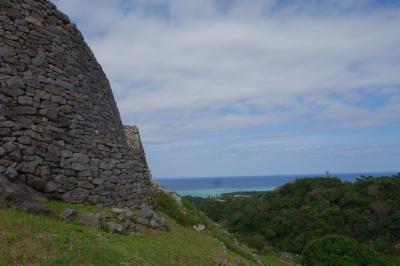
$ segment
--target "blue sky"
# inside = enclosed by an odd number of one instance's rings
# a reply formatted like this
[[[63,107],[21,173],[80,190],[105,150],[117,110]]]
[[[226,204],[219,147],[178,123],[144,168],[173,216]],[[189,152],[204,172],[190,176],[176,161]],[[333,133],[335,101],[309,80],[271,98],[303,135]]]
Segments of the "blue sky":
[[[218,176],[322,173],[328,170],[332,172],[387,171],[400,171],[400,1],[354,0],[343,1],[335,0],[290,1],[266,0],[131,0],[54,0],[58,7],[78,25],[110,80],[124,123],[139,125],[153,176]]]

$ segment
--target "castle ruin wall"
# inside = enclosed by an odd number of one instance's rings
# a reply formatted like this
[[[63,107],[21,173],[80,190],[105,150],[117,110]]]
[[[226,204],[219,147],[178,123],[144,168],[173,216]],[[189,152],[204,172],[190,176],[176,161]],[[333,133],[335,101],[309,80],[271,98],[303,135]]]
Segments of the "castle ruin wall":
[[[0,173],[14,182],[21,182],[49,197],[61,199],[67,202],[109,205],[124,207],[137,207],[152,204],[150,175],[143,149],[132,149],[127,144],[124,130],[109,82],[101,67],[79,31],[66,15],[57,10],[54,4],[46,0],[0,0]]]

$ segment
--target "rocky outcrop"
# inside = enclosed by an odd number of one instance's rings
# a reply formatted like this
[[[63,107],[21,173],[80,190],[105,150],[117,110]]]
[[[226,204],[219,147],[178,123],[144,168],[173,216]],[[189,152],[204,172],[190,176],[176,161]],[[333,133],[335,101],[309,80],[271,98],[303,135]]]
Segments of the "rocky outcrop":
[[[91,213],[87,212],[79,213],[72,209],[65,209],[59,216],[60,220],[69,221],[76,220],[93,227],[102,228],[112,233],[118,233],[127,234],[135,236],[139,236],[148,229],[152,229],[160,231],[168,231],[169,227],[165,220],[150,208],[146,207],[140,209],[132,209],[126,208],[122,209],[118,208],[114,208],[110,211],[106,211],[95,213]]]
[[[0,174],[0,206],[4,206],[8,207],[10,206],[14,207],[18,207],[24,211],[32,213],[39,214],[51,215],[52,213],[51,211],[43,207],[38,203],[37,203],[35,197],[34,199],[35,192],[28,187],[23,184],[16,184],[9,181],[4,175]]]
[[[8,177],[1,182],[16,184],[23,184],[40,192],[47,197],[59,199],[73,203],[97,204],[131,208],[152,205],[150,173],[145,158],[142,146],[132,148],[128,146],[118,110],[108,80],[76,26],[48,0],[0,0],[0,174]]]

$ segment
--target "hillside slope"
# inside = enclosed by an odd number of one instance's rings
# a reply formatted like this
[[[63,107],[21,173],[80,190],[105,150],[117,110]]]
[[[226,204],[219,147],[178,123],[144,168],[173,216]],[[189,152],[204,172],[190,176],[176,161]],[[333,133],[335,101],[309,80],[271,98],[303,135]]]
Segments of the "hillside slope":
[[[235,254],[226,251],[221,247],[219,241],[205,233],[197,232],[192,229],[180,225],[171,219],[167,219],[171,229],[169,233],[147,232],[143,237],[137,237],[107,233],[99,229],[89,227],[78,222],[66,222],[47,217],[28,214],[12,209],[2,209],[0,211],[0,265],[140,265],[217,265],[226,258],[231,260]]]
[[[62,221],[55,217],[49,217],[30,214],[11,208],[0,207],[0,266],[17,265],[171,265],[260,265],[259,261],[253,257],[247,248],[238,244],[232,237],[224,233],[213,225],[208,218],[204,216],[194,208],[190,208],[183,214],[177,210],[177,207],[169,197],[163,196],[162,199],[158,198],[158,210],[166,219],[170,228],[169,232],[144,231],[142,236],[131,236],[106,232],[102,229],[88,226],[76,220],[68,222]],[[108,211],[108,208],[64,203],[52,201],[43,201],[42,204],[57,214],[71,207],[79,213],[92,213]],[[206,230],[198,232],[192,228],[192,223],[200,221],[206,223]],[[276,258],[261,259],[269,265],[276,266],[284,265]]]

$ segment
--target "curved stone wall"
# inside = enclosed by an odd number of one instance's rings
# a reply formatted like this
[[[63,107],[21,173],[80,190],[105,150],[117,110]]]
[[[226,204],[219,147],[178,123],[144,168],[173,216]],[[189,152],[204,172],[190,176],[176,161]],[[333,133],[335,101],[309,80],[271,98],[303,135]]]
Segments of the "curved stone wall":
[[[62,199],[68,202],[113,205],[123,207],[137,207],[142,205],[151,204],[151,178],[142,149],[134,150],[128,147],[120,117],[109,83],[103,71],[75,25],[48,0],[0,0],[0,172],[15,182],[22,182],[48,196]]]

